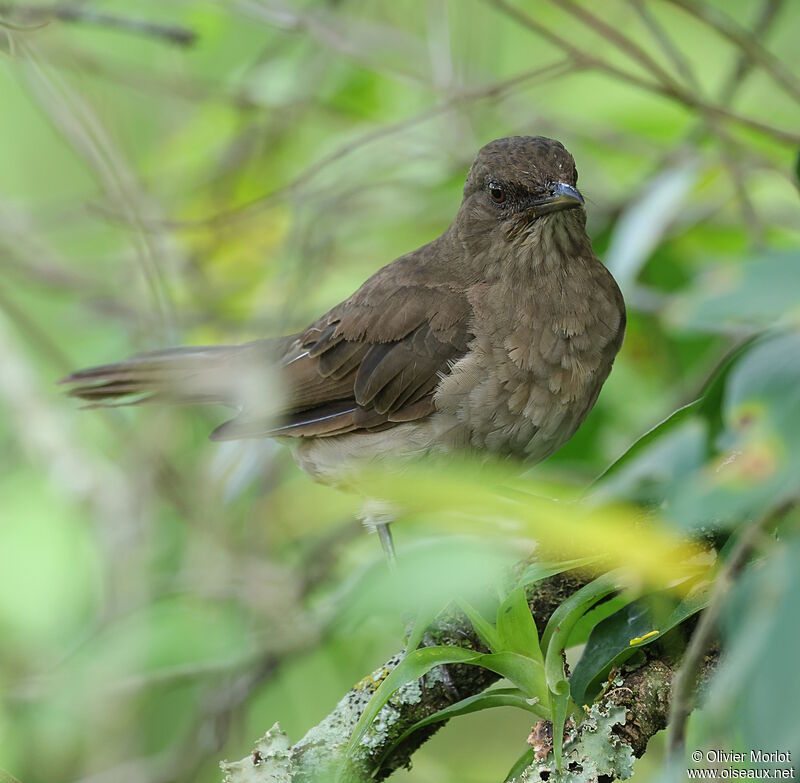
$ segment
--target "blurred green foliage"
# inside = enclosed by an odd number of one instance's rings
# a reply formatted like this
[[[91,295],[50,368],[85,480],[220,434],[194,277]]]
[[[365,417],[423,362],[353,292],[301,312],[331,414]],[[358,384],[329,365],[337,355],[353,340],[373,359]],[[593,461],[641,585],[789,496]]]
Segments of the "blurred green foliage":
[[[662,557],[661,541],[630,529],[630,515],[659,513],[652,535],[732,532],[798,494],[800,343],[799,6],[794,1],[690,0],[700,17],[667,0],[581,2],[627,44],[575,13],[574,3],[459,0],[230,0],[226,3],[70,2],[76,18],[51,18],[21,2],[0,7],[0,767],[22,781],[217,781],[219,757],[241,757],[276,719],[294,740],[322,718],[351,685],[400,647],[409,610],[435,612],[454,597],[470,601],[488,618],[504,597],[479,595],[549,529],[542,499],[489,501],[499,482],[520,479],[455,464],[441,473],[442,494],[425,466],[412,488],[385,476],[386,491],[418,500],[395,534],[409,574],[399,595],[385,574],[377,544],[352,521],[359,499],[310,483],[276,444],[208,444],[216,412],[111,410],[80,415],[54,384],[69,369],[168,344],[237,341],[295,330],[352,291],[371,271],[437,235],[455,214],[466,169],[481,143],[512,133],[540,133],[561,139],[576,157],[595,248],[621,282],[630,309],[627,340],[595,409],[572,442],[526,477],[568,500],[625,454],[588,494],[597,520],[589,545],[609,547],[646,577]],[[692,727],[694,747],[800,749],[796,718],[800,550],[795,512],[759,548],[727,608],[723,633],[730,653]],[[414,768],[394,776],[409,783],[501,780],[523,750],[533,716],[522,710],[496,709],[457,718],[416,755]],[[645,579],[608,613],[581,607],[569,644],[586,647],[580,696],[651,622],[633,622],[649,588]],[[737,41],[703,20],[703,9],[719,12],[749,33]],[[476,526],[447,511],[478,499],[485,504]],[[569,541],[571,510],[557,517],[557,549]],[[184,46],[157,24],[196,33],[195,45]],[[659,768],[655,750],[635,767],[642,780]],[[677,596],[670,604],[660,632],[687,608]],[[520,627],[502,630],[512,648]]]

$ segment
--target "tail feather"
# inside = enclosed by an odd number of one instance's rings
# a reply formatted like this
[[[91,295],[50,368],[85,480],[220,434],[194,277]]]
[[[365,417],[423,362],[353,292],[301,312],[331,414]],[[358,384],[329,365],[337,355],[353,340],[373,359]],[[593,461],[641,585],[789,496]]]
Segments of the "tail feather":
[[[96,406],[106,404],[114,405],[137,404],[142,402],[197,403],[220,403],[236,407],[245,405],[254,394],[267,396],[271,363],[269,340],[241,345],[180,348],[157,351],[140,355],[118,363],[103,365],[76,371],[59,382],[70,387],[67,393]]]

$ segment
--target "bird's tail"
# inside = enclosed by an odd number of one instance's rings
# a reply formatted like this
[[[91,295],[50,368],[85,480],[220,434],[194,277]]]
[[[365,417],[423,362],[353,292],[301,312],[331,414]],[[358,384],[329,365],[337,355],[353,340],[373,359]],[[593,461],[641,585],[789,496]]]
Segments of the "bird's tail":
[[[75,372],[63,379],[61,383],[69,387],[67,393],[87,402],[91,406],[128,405],[146,402],[160,402],[190,404],[217,403],[240,407],[248,403],[251,397],[258,396],[262,399],[268,395],[272,365],[276,347],[275,341],[262,340],[241,345],[175,348],[138,355],[121,362],[93,367]]]

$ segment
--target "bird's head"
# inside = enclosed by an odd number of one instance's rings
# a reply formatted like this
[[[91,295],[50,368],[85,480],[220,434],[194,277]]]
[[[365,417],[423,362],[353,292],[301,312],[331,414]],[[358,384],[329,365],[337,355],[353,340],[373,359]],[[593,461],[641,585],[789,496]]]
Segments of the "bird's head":
[[[582,224],[584,220],[584,200],[577,188],[577,171],[573,157],[559,141],[539,136],[517,136],[491,141],[480,150],[467,176],[463,201],[456,220],[457,231],[462,237],[489,242],[498,237],[512,238],[526,233],[543,217],[575,209]]]

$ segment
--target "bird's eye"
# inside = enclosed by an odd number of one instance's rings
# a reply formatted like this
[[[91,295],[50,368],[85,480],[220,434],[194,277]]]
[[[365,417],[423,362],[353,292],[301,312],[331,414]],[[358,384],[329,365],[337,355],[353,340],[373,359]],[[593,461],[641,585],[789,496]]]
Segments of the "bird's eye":
[[[491,181],[487,187],[491,200],[499,205],[504,202],[506,198],[506,194],[504,188],[500,185]]]

